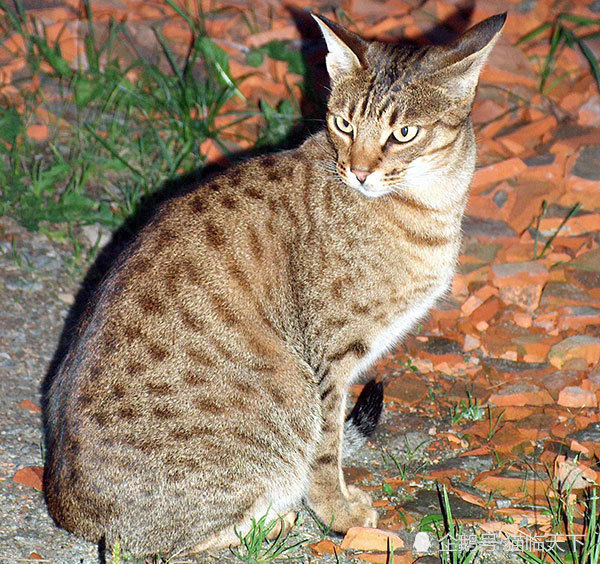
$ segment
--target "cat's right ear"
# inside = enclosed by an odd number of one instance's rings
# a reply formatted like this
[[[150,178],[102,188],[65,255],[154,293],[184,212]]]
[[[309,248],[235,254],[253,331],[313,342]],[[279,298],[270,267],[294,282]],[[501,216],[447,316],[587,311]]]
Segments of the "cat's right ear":
[[[311,14],[318,24],[322,32],[327,45],[328,51],[326,58],[326,62],[327,68],[331,81],[335,83],[365,67],[364,62],[364,55],[368,46],[367,42],[357,35],[322,16]]]

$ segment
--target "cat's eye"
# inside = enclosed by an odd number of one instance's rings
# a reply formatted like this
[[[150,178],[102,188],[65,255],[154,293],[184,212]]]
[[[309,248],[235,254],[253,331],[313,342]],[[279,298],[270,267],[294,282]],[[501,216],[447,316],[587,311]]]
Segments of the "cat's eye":
[[[395,129],[390,137],[390,141],[397,143],[406,143],[413,140],[419,132],[419,126],[404,126],[396,130]]]
[[[334,117],[334,122],[337,128],[342,132],[346,134],[348,134],[352,133],[353,129],[353,127],[351,123],[341,116],[340,117],[339,115]]]

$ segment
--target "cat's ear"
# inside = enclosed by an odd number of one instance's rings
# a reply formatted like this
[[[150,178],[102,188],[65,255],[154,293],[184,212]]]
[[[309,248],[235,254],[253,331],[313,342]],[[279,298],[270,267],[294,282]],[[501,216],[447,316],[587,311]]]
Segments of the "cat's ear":
[[[434,48],[431,53],[435,55],[435,66],[439,69],[434,74],[442,80],[447,91],[453,92],[455,96],[468,99],[473,97],[481,69],[485,63],[489,54],[499,37],[508,14],[504,13],[493,16],[484,20],[471,28],[454,42],[447,46]]]
[[[319,26],[322,32],[327,45],[328,51],[326,58],[327,69],[332,82],[336,82],[353,73],[365,67],[364,58],[368,43],[360,37],[352,32],[322,16],[312,15]]]

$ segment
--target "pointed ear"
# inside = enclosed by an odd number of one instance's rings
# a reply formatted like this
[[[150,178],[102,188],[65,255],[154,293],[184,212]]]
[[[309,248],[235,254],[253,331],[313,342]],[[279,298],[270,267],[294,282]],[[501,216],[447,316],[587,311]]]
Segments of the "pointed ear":
[[[328,50],[326,61],[327,68],[330,78],[333,83],[337,82],[352,73],[365,67],[364,60],[364,55],[367,48],[367,42],[357,35],[322,16],[312,15],[322,31]]]
[[[453,43],[444,47],[435,48],[431,51],[433,66],[438,67],[434,72],[434,77],[438,77],[443,83],[444,87],[456,97],[466,99],[474,97],[475,91],[481,70],[486,61],[489,54],[499,37],[506,18],[506,13],[493,16],[475,25]]]

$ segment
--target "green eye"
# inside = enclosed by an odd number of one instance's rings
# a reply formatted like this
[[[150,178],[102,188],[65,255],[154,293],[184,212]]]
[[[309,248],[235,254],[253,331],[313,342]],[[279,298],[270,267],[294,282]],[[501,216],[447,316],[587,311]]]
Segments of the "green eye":
[[[394,131],[390,137],[390,140],[397,143],[406,143],[413,140],[419,132],[419,126],[404,126]]]
[[[334,122],[338,130],[346,134],[352,133],[353,127],[351,123],[341,116],[337,115],[334,119]]]

